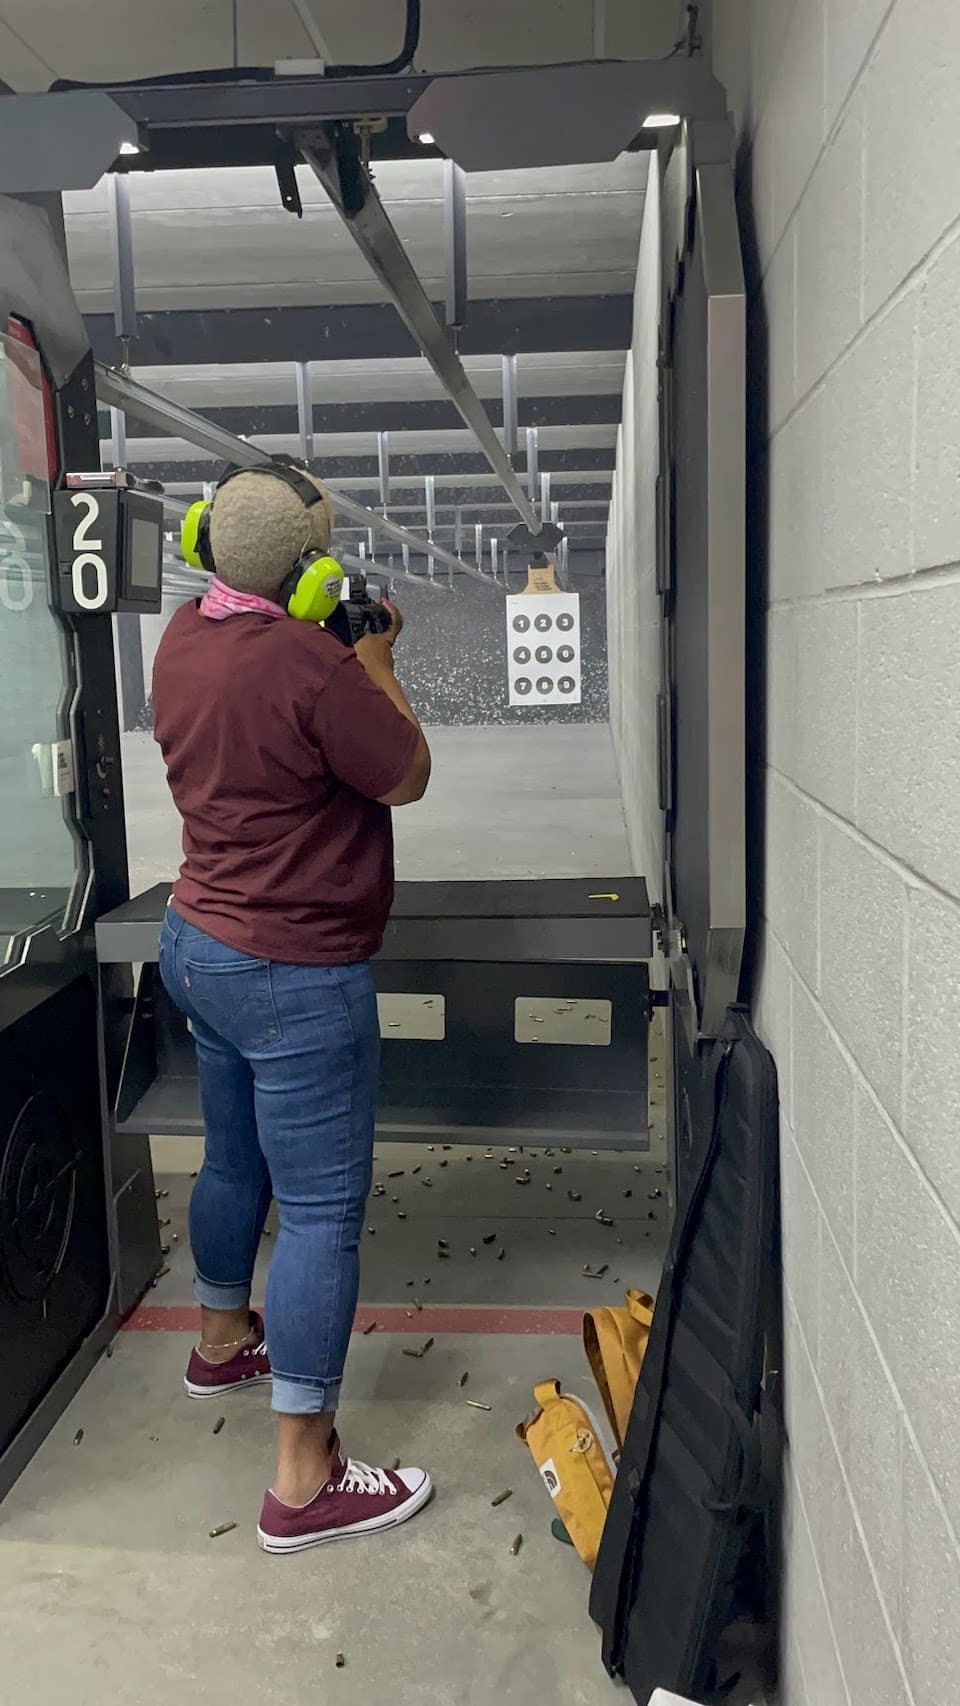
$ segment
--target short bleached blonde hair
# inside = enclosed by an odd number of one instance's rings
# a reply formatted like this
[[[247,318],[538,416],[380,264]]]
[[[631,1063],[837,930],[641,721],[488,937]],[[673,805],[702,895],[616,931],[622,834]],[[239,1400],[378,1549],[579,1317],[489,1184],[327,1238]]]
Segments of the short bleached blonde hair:
[[[210,543],[218,578],[236,590],[273,598],[303,550],[310,549],[321,555],[329,551],[334,518],[333,501],[319,478],[301,470],[322,495],[317,503],[306,507],[295,491],[283,481],[255,471],[239,473],[215,493],[210,514]]]

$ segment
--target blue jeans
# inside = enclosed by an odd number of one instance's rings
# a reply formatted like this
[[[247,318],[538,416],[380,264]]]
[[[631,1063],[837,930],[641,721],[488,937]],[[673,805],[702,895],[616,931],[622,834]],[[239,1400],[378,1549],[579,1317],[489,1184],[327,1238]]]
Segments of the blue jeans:
[[[196,1294],[201,1304],[214,1309],[241,1309],[250,1299],[254,1263],[272,1196],[277,1198],[280,1223],[266,1289],[266,1336],[273,1372],[273,1408],[281,1413],[302,1414],[336,1409],[358,1294],[359,1241],[371,1176],[380,1046],[375,989],[369,965],[299,966],[252,959],[218,942],[169,907],[160,939],[160,973],[169,996],[190,1021],[196,1047],[205,1133],[205,1157],[190,1203],[190,1236],[196,1272]]]

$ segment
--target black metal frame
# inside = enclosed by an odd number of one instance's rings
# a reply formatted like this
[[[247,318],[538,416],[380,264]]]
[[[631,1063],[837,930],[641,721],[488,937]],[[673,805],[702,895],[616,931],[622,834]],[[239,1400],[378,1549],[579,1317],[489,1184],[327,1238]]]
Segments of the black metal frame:
[[[384,1138],[413,1141],[440,1136],[455,1142],[521,1143],[552,1141],[582,1148],[648,1148],[647,1072],[651,922],[645,882],[637,877],[506,882],[401,883],[382,953],[373,965],[379,993],[441,998],[446,1009],[443,1040],[396,1038],[384,1031],[378,1133]],[[171,885],[159,884],[99,920],[96,935],[102,970],[143,962],[120,1075],[108,1115],[118,1140],[161,1131],[173,1136],[202,1134],[194,1050],[184,1021],[167,996],[155,971],[159,930]],[[610,1001],[612,1016],[609,1046],[552,1042],[540,1047],[515,1040],[515,1003],[526,998],[554,1003]]]
[[[58,617],[66,653],[66,692],[60,710],[60,735],[73,743],[76,786],[65,813],[78,846],[79,879],[64,917],[24,933],[17,955],[0,978],[0,1107],[3,1135],[2,1177],[5,1200],[0,1206],[4,1306],[11,1310],[6,1338],[14,1361],[18,1334],[37,1346],[38,1363],[20,1361],[7,1386],[33,1407],[0,1454],[0,1498],[18,1476],[115,1333],[127,1297],[139,1295],[160,1263],[149,1145],[142,1137],[115,1151],[100,1111],[115,1094],[120,1075],[118,1020],[133,996],[129,967],[97,968],[92,925],[98,914],[122,902],[129,892],[113,640],[109,616]],[[92,356],[85,352],[55,390],[60,480],[68,470],[100,466]],[[17,1200],[17,1168],[26,1168],[34,1190],[50,1191],[50,1213],[63,1215],[63,1244],[43,1272],[45,1291],[21,1299],[8,1267],[33,1227],[39,1253],[48,1222]],[[32,330],[49,378],[54,374],[40,297],[52,288],[50,238],[39,238],[35,255],[27,232],[20,230],[17,258],[25,276],[36,278],[38,314]],[[72,1296],[64,1295],[64,1263],[78,1261],[85,1277]],[[59,197],[42,209],[62,242]],[[31,1326],[30,1311],[44,1310],[52,1299],[56,1318],[48,1334],[39,1315]],[[54,1206],[54,1196],[67,1169],[73,1180],[70,1197]],[[55,574],[55,533],[52,515],[48,520],[50,574]],[[25,1117],[33,1122],[28,1150],[22,1136]],[[27,1223],[16,1231],[18,1211]]]

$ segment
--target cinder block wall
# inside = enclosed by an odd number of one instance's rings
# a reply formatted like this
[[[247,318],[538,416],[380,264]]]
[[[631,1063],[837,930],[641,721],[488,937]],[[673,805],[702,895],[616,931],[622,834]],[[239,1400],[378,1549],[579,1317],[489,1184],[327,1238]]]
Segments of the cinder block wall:
[[[651,153],[635,286],[633,338],[627,361],[606,547],[607,623],[610,722],[633,868],[646,877],[652,900],[660,898],[662,882],[662,837],[657,788],[656,700],[660,684],[660,609],[656,586],[656,481],[658,469],[658,336],[660,273],[660,210],[658,161]]]
[[[768,571],[765,946],[758,1011],[781,1073],[789,1479],[784,1691],[787,1706],[946,1706],[960,1696],[960,552],[960,7],[943,0],[715,0],[713,52],[741,128],[740,192],[745,226],[755,241],[751,403],[759,430],[753,478],[767,482],[768,520],[755,540],[756,564]]]

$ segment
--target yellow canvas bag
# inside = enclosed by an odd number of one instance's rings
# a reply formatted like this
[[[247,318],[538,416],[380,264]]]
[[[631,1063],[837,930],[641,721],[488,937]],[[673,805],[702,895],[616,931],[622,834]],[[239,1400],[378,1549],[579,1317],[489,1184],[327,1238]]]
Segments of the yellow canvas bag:
[[[602,1307],[584,1314],[583,1338],[586,1355],[601,1395],[618,1450],[622,1449],[630,1416],[641,1365],[646,1351],[653,1316],[654,1300],[651,1295],[632,1288],[625,1293],[626,1307]]]
[[[579,1398],[562,1392],[560,1381],[550,1380],[538,1384],[533,1391],[538,1408],[532,1419],[517,1425],[517,1437],[527,1444],[571,1540],[583,1561],[592,1569],[596,1560],[614,1479],[613,1442],[607,1430]]]

